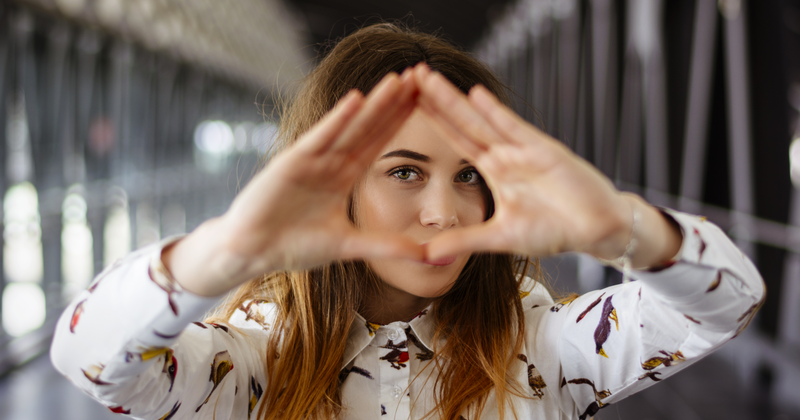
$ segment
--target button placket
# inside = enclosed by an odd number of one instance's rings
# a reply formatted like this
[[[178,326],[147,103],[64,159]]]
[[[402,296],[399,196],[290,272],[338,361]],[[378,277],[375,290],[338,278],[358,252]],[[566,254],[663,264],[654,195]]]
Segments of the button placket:
[[[389,339],[395,342],[399,340],[397,339],[401,337],[396,329],[392,329],[388,331],[387,335],[388,339]]]
[[[409,398],[407,398],[410,370],[408,354],[407,338],[405,332],[396,326],[382,326],[382,337],[376,344],[378,352],[378,362],[381,380],[381,403],[387,413],[396,414],[397,418],[407,418],[410,414]]]

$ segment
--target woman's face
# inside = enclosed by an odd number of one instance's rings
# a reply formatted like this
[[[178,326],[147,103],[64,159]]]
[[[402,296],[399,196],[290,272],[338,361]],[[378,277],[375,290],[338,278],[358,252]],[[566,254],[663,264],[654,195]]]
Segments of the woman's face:
[[[473,166],[447,144],[434,130],[419,111],[415,111],[394,138],[388,142],[366,173],[357,193],[356,211],[359,227],[365,231],[402,233],[422,244],[430,241],[436,234],[449,229],[456,229],[483,222],[487,211],[487,190],[482,179]],[[434,297],[442,295],[451,287],[464,267],[470,255],[464,254],[430,263],[391,259],[372,259],[367,261],[372,270],[390,286],[418,297]]]

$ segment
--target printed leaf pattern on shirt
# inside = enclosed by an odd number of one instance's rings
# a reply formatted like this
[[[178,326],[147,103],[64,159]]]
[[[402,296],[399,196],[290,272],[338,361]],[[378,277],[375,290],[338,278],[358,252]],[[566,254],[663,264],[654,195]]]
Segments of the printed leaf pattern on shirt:
[[[408,366],[406,364],[409,359],[407,348],[407,341],[403,341],[395,345],[390,338],[386,344],[379,347],[382,348],[390,349],[390,352],[380,358],[380,360],[385,360],[389,362],[393,368],[399,370]]]
[[[642,363],[642,368],[649,371],[654,369],[663,364],[663,365],[668,367],[677,364],[686,360],[683,354],[679,350],[675,352],[669,352],[662,350],[658,351],[664,356],[659,356],[653,357],[649,359]]]
[[[711,292],[717,289],[721,283],[722,279],[722,270],[718,271],[714,281],[712,283],[707,290],[706,293]]]
[[[574,301],[580,296],[576,295],[561,301],[551,307],[550,310],[552,312],[559,312],[561,308],[570,304]]]
[[[175,404],[170,411],[160,418],[159,420],[169,420],[176,414],[182,404],[179,401],[175,403]]]
[[[155,330],[153,330],[153,334],[160,338],[169,340],[170,339],[174,339],[178,337],[179,337],[182,332],[183,331],[180,331],[174,334],[167,334],[161,333]]]
[[[130,409],[125,409],[121,406],[109,406],[108,408],[111,412],[119,414],[124,414],[128,415],[132,413]]]
[[[607,389],[598,391],[593,381],[586,378],[578,378],[567,381],[565,377],[562,380],[561,388],[568,384],[587,385],[591,386],[594,393],[595,401],[590,404],[579,418],[580,420],[584,420],[588,417],[590,417],[597,413],[597,412],[606,405],[600,400],[607,398],[613,394]]]
[[[162,369],[162,373],[165,373],[169,379],[170,385],[168,392],[172,391],[175,379],[177,375],[178,367],[178,362],[173,350],[173,349],[166,347],[151,347],[147,348],[141,348],[141,353],[127,352],[125,358],[126,363],[136,360],[143,362],[162,356],[164,357],[164,363]]]
[[[164,365],[162,369],[162,373],[165,373],[168,377],[170,381],[170,386],[168,392],[172,391],[175,379],[177,375],[178,367],[178,361],[171,350],[169,353],[165,355],[165,360]]]
[[[204,401],[195,411],[198,412],[208,401],[227,374],[235,367],[228,351],[226,350],[216,354],[212,363],[211,364],[211,369],[209,381],[213,382],[213,387],[207,398]]]
[[[656,377],[662,373],[658,371],[650,371],[639,377],[638,380],[642,380],[648,378],[656,382],[660,381],[663,379]]]
[[[699,262],[702,258],[704,253],[707,247],[707,245],[706,241],[705,241],[697,228],[693,228],[693,232],[696,237],[697,237],[699,241],[698,260]]]
[[[228,330],[230,329],[226,326],[221,324],[211,322],[210,325],[214,327],[215,329],[219,329],[225,332],[233,338],[235,338],[235,337],[231,331]]]
[[[606,293],[602,293],[596,300],[589,304],[587,308],[580,314],[576,320],[576,323],[580,322],[589,312],[601,302],[602,298],[605,294]]]
[[[104,381],[99,378],[105,366],[102,364],[97,365],[91,365],[86,369],[81,369],[84,375],[88,380],[96,385],[104,386],[109,385],[115,385]]]
[[[421,351],[415,355],[415,359],[422,361],[427,361],[433,359],[435,353],[423,345],[412,331],[411,327],[408,327],[404,330],[410,342]]]
[[[609,337],[611,330],[611,325],[610,321],[613,320],[616,326],[616,330],[619,331],[619,324],[616,311],[613,305],[612,300],[613,294],[605,300],[599,322],[594,334],[594,339],[596,346],[596,353],[604,357],[608,358],[608,356],[604,350],[603,345]]]
[[[380,324],[371,323],[368,321],[366,321],[365,325],[369,333],[370,337],[374,336],[380,327]]]
[[[363,368],[354,365],[354,361],[351,361],[347,366],[340,371],[339,376],[339,380],[342,384],[347,378],[351,372],[358,374],[364,377],[369,379],[374,380],[372,374],[367,370]]]
[[[153,267],[151,266],[148,270],[148,274],[151,281],[154,283],[166,293],[169,305],[174,315],[178,316],[178,309],[177,305],[173,299],[173,294],[179,293],[180,291],[176,285],[169,281],[171,275],[168,273],[160,273],[156,276],[152,271]]]
[[[139,347],[140,352],[136,353],[132,352],[126,352],[125,361],[130,362],[134,360],[147,361],[163,355],[167,355],[171,356],[173,354],[173,350],[168,347],[152,346],[154,347]]]
[[[748,327],[758,311],[765,302],[766,293],[763,298],[758,302],[750,307],[745,313],[740,316],[737,320],[740,324],[732,338],[735,338]]]
[[[73,382],[114,411],[139,416],[146,412],[157,420],[173,420],[181,417],[214,420],[215,402],[234,402],[240,419],[255,420],[264,390],[247,369],[260,369],[261,348],[251,344],[250,337],[263,338],[271,317],[258,300],[251,300],[236,309],[244,311],[228,324],[190,323],[189,313],[200,313],[190,298],[185,307],[179,283],[171,290],[154,286],[145,265],[130,264],[144,259],[137,257],[123,260],[121,269],[99,276],[82,296],[78,296],[59,324],[60,348],[65,349],[59,362]],[[587,420],[609,404],[603,394],[614,388],[615,400],[663,379],[712,349],[703,347],[686,358],[679,350],[673,353],[640,345],[642,322],[629,318],[632,312],[644,312],[654,325],[662,319],[660,311],[669,307],[669,300],[651,299],[652,305],[642,305],[643,297],[658,297],[659,290],[641,290],[656,277],[647,277],[638,285],[630,286],[614,300],[610,295],[621,289],[601,290],[581,300],[568,299],[555,304],[544,295],[538,296],[535,289],[518,291],[526,309],[538,308],[526,314],[533,322],[525,332],[526,346],[534,341],[530,334],[543,334],[538,343],[554,343],[566,338],[580,357],[567,360],[554,347],[553,359],[528,360],[527,353],[516,355],[526,366],[515,373],[527,375],[532,391],[523,391],[526,418],[548,418],[555,404],[576,404],[574,417]],[[726,302],[724,307],[685,306],[679,311],[686,317],[664,334],[689,328],[697,336],[681,350],[707,345],[716,347],[721,334],[705,335],[712,320],[720,320],[731,326],[727,338],[744,329],[764,302],[758,298],[760,285],[758,276],[739,260],[745,257],[737,250],[716,246],[725,237],[699,225],[682,223],[688,244],[694,245],[692,261],[676,261],[686,266],[688,280],[698,280],[693,292],[701,299],[716,295],[714,301]],[[390,375],[406,376],[427,368],[423,365],[436,356],[426,345],[436,319],[420,319],[430,310],[423,310],[414,317],[413,327],[405,324],[406,337],[388,341],[382,332],[388,327],[363,321],[353,326],[359,343],[375,340],[360,351],[348,351],[349,366],[339,372],[340,382],[357,375],[343,390],[343,400],[358,418],[396,410],[394,404],[370,398],[390,383],[389,394],[397,382]],[[179,313],[187,334],[175,330],[174,318],[154,323],[150,329],[114,330],[119,319],[116,302],[124,298],[120,282],[135,280],[145,294],[130,293],[137,299],[136,311],[120,315],[143,320],[156,313]],[[562,372],[562,386],[571,386],[570,393],[552,393],[559,379],[538,371],[537,366],[561,362],[570,366]],[[162,392],[154,402],[151,391],[135,395],[107,392],[109,385],[150,391],[153,384]],[[637,354],[614,362],[615,369],[598,371],[596,367],[606,367],[622,347]],[[234,364],[230,354],[226,354],[227,363],[213,360],[226,349],[236,356],[236,369],[243,375],[228,375]],[[431,390],[423,386],[411,392],[409,401],[415,401]],[[571,305],[569,318],[554,316],[562,307]],[[87,342],[97,346],[99,357],[86,354]],[[693,270],[698,252],[702,254],[703,270]],[[140,348],[126,343],[155,343],[162,347]],[[212,389],[205,379],[210,361]],[[156,365],[139,369],[135,364],[143,361]],[[179,409],[197,407],[195,416]],[[105,334],[114,331],[116,340],[105,340]],[[546,323],[547,336],[536,327]],[[696,237],[692,227],[697,225],[702,238]],[[464,417],[477,418],[475,413],[464,411]],[[423,401],[420,410],[434,409]],[[713,311],[713,316],[701,317],[697,314]],[[151,261],[152,274],[158,275],[157,267]],[[639,378],[638,386],[627,387]],[[162,393],[165,387],[176,393]],[[236,331],[234,326],[251,327]],[[566,396],[571,402],[558,401]],[[548,388],[551,395],[542,398]],[[592,356],[592,351],[605,357]],[[183,399],[193,394],[192,401]],[[176,379],[180,367],[181,380]]]
[[[541,399],[544,395],[543,389],[547,386],[538,370],[533,364],[528,364],[527,357],[523,354],[518,354],[517,358],[522,361],[527,365],[527,373],[528,381],[529,385],[533,391],[535,397],[537,397]]]
[[[258,305],[267,302],[263,300],[251,300],[246,306],[243,304],[239,306],[238,310],[242,311],[245,315],[245,321],[252,320],[262,327],[264,330],[268,330],[270,328],[270,324],[266,321],[265,317],[258,309]]]
[[[74,310],[71,318],[70,323],[69,329],[71,333],[75,334],[75,329],[84,310],[84,305],[87,299],[84,299],[77,304]]]
[[[255,408],[258,401],[263,394],[263,390],[261,385],[257,382],[253,376],[251,376],[250,381],[250,395],[248,409],[248,419],[251,419],[251,414]]]

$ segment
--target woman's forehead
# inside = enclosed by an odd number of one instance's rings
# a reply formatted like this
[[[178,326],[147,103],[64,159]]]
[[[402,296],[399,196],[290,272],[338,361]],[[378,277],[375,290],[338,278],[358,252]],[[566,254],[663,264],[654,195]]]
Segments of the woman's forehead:
[[[432,162],[461,162],[465,157],[453,149],[446,139],[442,137],[420,109],[414,111],[397,133],[384,147],[379,155],[378,159],[396,157]],[[414,158],[414,154],[422,156]]]

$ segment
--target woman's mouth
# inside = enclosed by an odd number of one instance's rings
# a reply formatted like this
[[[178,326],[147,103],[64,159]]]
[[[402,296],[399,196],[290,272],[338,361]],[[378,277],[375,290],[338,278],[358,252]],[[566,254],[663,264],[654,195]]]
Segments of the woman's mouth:
[[[457,256],[447,256],[449,257],[444,257],[434,260],[426,260],[425,263],[430,265],[439,266],[444,266],[452,264],[456,260]]]

